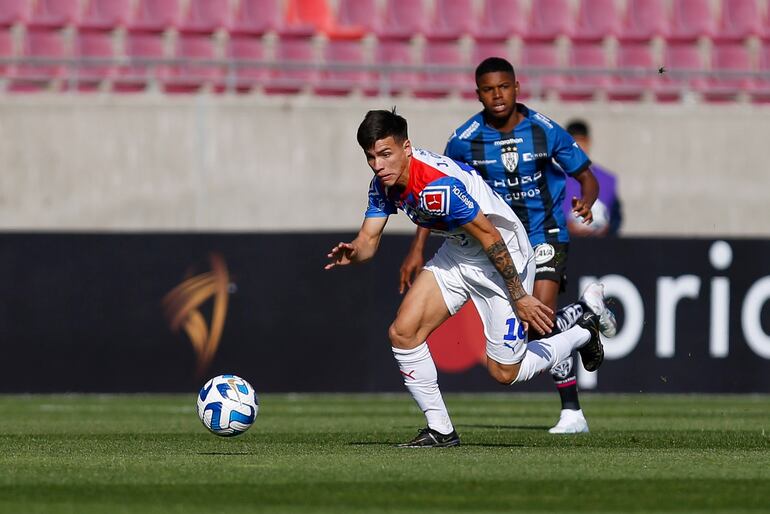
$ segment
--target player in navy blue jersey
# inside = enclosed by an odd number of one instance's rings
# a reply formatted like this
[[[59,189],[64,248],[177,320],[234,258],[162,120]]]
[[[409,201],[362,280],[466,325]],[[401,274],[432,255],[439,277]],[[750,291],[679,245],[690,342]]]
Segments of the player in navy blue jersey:
[[[505,200],[525,226],[535,252],[536,274],[533,294],[555,313],[558,294],[564,290],[566,283],[566,268],[569,238],[566,215],[562,208],[567,175],[574,177],[581,185],[581,197],[572,199],[572,215],[586,224],[593,222],[591,208],[599,193],[598,183],[590,169],[590,159],[563,128],[547,117],[516,101],[519,87],[512,65],[506,59],[491,57],[480,63],[476,70],[477,95],[484,108],[455,130],[448,142],[444,153],[456,161],[466,163],[475,168],[493,190]],[[588,432],[588,426],[579,403],[573,359],[569,357],[551,371],[560,394],[562,406],[559,422],[550,431],[554,433]],[[413,276],[423,265],[423,247],[429,231],[419,229],[401,268],[400,289],[402,293],[411,285]],[[584,304],[603,304],[603,287],[596,285],[585,291],[580,303],[569,306],[555,315],[557,331],[566,329],[581,315]],[[602,321],[603,334],[614,335],[614,319],[609,311]]]

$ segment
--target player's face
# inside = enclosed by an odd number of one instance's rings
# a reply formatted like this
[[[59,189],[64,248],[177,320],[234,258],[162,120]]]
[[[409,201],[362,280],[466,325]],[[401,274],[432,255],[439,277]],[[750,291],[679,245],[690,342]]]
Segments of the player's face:
[[[391,136],[376,141],[373,147],[369,150],[365,152],[368,164],[383,185],[390,187],[397,185],[405,187],[408,181],[408,175],[407,171],[411,154],[411,144],[409,140],[399,143]]]
[[[477,93],[479,101],[483,104],[484,110],[490,117],[502,120],[508,118],[515,113],[516,103],[516,97],[519,85],[513,74],[506,72],[491,72],[480,76],[477,82]]]

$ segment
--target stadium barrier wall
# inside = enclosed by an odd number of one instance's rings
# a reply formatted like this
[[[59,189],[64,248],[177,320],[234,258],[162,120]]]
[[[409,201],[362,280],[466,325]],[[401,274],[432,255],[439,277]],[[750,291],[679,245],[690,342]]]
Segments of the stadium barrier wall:
[[[352,236],[348,233],[308,234],[114,234],[0,233],[0,333],[4,362],[0,392],[153,392],[196,391],[206,377],[228,372],[245,376],[260,391],[402,391],[402,384],[390,350],[386,331],[400,302],[397,286],[398,267],[409,243],[409,236],[386,235],[376,258],[368,265],[324,272],[325,256],[331,246]],[[617,337],[606,344],[607,363],[596,373],[578,373],[582,389],[606,392],[766,392],[770,390],[770,271],[770,241],[739,239],[607,239],[574,241],[570,253],[570,284],[561,301],[573,300],[586,282],[598,278],[605,283],[622,327]],[[429,340],[440,374],[440,383],[446,391],[508,391],[491,380],[483,367],[484,341],[473,311],[463,311]],[[551,379],[545,375],[512,391],[553,390]],[[432,237],[429,245],[435,248],[439,241]]]
[[[479,110],[479,102],[455,100],[441,101],[391,99],[240,96],[80,95],[9,95],[0,99],[0,230],[60,230],[335,231],[354,230],[360,225],[370,173],[355,140],[355,131],[367,109],[396,107],[408,118],[414,144],[441,152],[451,131]],[[529,104],[561,124],[578,115],[592,123],[594,137],[593,159],[618,173],[625,214],[623,234],[634,236],[714,236],[770,237],[769,173],[766,164],[766,138],[770,131],[770,106],[682,104],[573,104],[534,102]],[[409,222],[392,220],[390,230],[411,231]]]

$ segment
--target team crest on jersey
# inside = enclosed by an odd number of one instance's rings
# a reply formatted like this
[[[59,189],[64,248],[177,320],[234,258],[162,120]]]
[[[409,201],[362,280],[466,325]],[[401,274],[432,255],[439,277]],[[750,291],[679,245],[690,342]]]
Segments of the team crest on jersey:
[[[449,213],[449,186],[428,186],[422,191],[420,198],[420,208],[424,211],[436,215],[445,215]]]
[[[516,146],[506,146],[501,149],[501,155],[502,161],[505,167],[508,171],[512,173],[516,170],[518,163],[519,159],[519,155]]]

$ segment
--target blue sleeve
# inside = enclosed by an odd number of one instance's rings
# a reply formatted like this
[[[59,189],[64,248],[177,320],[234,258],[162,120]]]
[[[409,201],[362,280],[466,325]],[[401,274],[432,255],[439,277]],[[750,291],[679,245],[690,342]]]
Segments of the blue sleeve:
[[[461,181],[453,177],[445,177],[434,181],[427,185],[420,194],[420,201],[421,209],[441,219],[446,225],[449,231],[473,221],[480,211],[478,204],[470,195]]]
[[[552,136],[551,141],[553,145],[551,152],[552,156],[567,175],[573,175],[587,168],[591,163],[590,159],[574,140],[570,134],[560,126],[555,125],[551,133]]]
[[[385,217],[397,213],[397,209],[395,205],[392,201],[388,200],[384,193],[382,187],[375,177],[371,180],[368,196],[368,203],[365,215],[366,218],[375,217]]]
[[[456,161],[466,162],[464,154],[463,144],[455,131],[447,142],[445,149],[443,153],[446,156]]]

